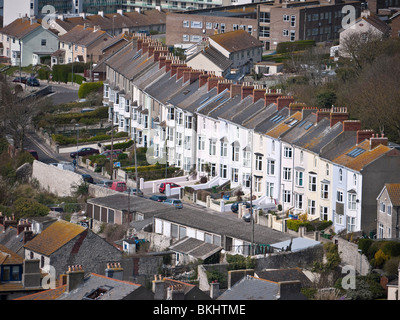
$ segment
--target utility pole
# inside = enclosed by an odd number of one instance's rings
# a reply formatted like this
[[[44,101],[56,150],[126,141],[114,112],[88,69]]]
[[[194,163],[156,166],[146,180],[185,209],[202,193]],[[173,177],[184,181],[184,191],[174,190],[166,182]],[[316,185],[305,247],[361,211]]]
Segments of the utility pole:
[[[112,119],[111,124],[111,155],[110,172],[110,179],[113,180],[113,170],[114,162],[113,157],[114,159],[113,148],[113,142],[114,134],[113,136],[114,128],[114,110],[112,109],[111,113]]]

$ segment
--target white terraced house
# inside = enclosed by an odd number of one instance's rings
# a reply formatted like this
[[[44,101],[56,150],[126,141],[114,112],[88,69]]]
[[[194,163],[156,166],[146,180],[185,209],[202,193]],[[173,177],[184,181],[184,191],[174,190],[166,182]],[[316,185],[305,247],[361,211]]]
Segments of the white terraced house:
[[[308,212],[308,219],[332,220],[334,230],[361,231],[371,236],[376,230],[376,198],[385,183],[394,183],[400,179],[400,151],[389,145],[386,137],[374,136],[372,130],[361,130],[361,123],[356,120],[349,120],[346,108],[317,109],[295,102],[293,97],[249,84],[236,84],[200,70],[194,70],[168,54],[166,50],[143,37],[135,39],[106,60],[107,76],[104,88],[104,104],[108,106],[120,131],[127,131],[139,144],[154,150],[154,160],[162,160],[166,152],[169,165],[176,165],[187,173],[195,168],[199,177],[208,175],[220,184],[229,180],[232,188],[239,187],[248,195],[252,184],[252,193],[259,199],[281,204],[284,210],[294,216]]]

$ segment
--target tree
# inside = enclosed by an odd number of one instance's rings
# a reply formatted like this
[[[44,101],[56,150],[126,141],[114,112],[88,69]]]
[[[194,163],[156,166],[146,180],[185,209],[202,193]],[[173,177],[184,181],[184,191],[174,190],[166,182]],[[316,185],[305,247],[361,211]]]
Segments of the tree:
[[[5,77],[1,76],[0,81],[0,87],[1,91],[0,95],[1,99],[0,104],[0,114],[2,121],[2,132],[9,135],[13,138],[14,147],[18,149],[23,150],[26,132],[32,122],[32,118],[38,111],[38,99],[31,97],[23,97],[20,91],[11,88],[6,81]]]

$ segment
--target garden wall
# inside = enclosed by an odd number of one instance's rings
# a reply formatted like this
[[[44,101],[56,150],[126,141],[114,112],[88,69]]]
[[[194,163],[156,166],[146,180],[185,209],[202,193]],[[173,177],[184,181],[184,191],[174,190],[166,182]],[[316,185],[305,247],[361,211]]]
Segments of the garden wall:
[[[358,245],[347,240],[339,237],[334,237],[334,241],[338,246],[338,251],[342,260],[342,264],[349,265],[353,266],[357,272],[362,275],[366,275],[370,272],[372,268],[366,256],[358,252]]]
[[[59,196],[72,196],[74,191],[72,187],[79,185],[83,182],[82,176],[79,174],[71,171],[60,169],[54,166],[46,164],[42,162],[34,160],[32,167],[32,179],[36,179],[39,183],[41,188],[55,194]]]

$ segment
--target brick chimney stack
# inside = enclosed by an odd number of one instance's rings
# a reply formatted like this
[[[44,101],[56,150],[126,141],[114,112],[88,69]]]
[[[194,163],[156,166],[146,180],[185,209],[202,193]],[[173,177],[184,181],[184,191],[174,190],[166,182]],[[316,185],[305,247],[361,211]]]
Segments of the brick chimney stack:
[[[289,104],[289,112],[290,116],[297,112],[301,112],[306,106],[306,104],[305,103],[293,102]]]
[[[181,78],[184,76],[184,72],[192,70],[191,69],[191,68],[186,66],[186,64],[183,65],[178,67],[177,69],[176,76],[177,80]],[[183,82],[186,82],[184,78],[183,78]]]
[[[277,98],[281,96],[282,96],[281,90],[279,89],[275,90],[269,89],[267,89],[265,95],[265,107],[266,107],[273,103],[277,103]]]
[[[347,113],[347,108],[341,108],[333,107],[330,114],[330,127],[333,127],[336,123],[341,122],[343,123],[343,121],[348,120],[349,116],[348,111]]]
[[[230,90],[232,82],[228,80],[223,79],[225,80],[220,80],[217,85],[217,94],[218,94],[222,92],[226,89]]]
[[[277,98],[277,102],[278,110],[280,110],[284,108],[285,107],[289,107],[290,103],[293,103],[294,101],[294,100],[293,96],[281,96]]]
[[[368,130],[358,130],[357,133],[357,142],[355,143],[359,144],[365,140],[368,139],[370,139],[374,133],[374,130],[370,129],[366,129]]]
[[[374,135],[374,133],[370,139],[370,151],[379,145],[383,145],[387,146],[388,144],[388,138],[383,135],[382,133],[380,137],[378,134]]]
[[[253,91],[253,103],[257,102],[259,100],[264,98],[266,92],[265,88],[264,90],[261,86],[256,86]]]
[[[183,81],[184,83],[188,81],[189,81],[190,84],[194,82],[199,79],[201,74],[202,74],[202,71],[198,70],[196,70],[188,69],[183,72]]]
[[[177,71],[179,67],[186,67],[187,65],[182,63],[180,60],[176,59],[174,59],[171,64],[171,72],[170,76],[172,77],[173,76],[178,73],[177,72]]]
[[[166,62],[167,56],[165,55],[162,56],[161,54],[158,59],[159,63],[159,69],[163,68],[166,64]]]
[[[82,267],[82,265],[73,265],[75,266],[70,266],[68,267],[68,271],[66,273],[67,277],[67,281],[66,292],[70,292],[82,285],[84,281],[84,271]]]
[[[21,234],[24,230],[28,230],[31,226],[31,225],[28,221],[24,219],[20,219],[18,224],[17,227],[17,235]]]
[[[243,83],[241,89],[241,99],[243,99],[250,95],[251,96],[253,94],[254,86],[249,83]]]
[[[230,92],[231,92],[230,98],[232,98],[238,95],[242,96],[241,95],[241,86],[240,84],[236,84],[232,83],[230,88]]]
[[[222,79],[224,78],[212,76],[207,79],[208,89],[209,92],[212,88],[217,87],[218,83],[221,79]]]
[[[200,75],[199,78],[199,88],[208,83],[208,78],[211,76],[208,74],[204,73]]]
[[[361,130],[361,121],[359,120],[344,120],[343,123],[343,130],[344,132],[351,131],[357,131]]]
[[[330,119],[330,113],[331,113],[330,109],[324,108],[320,109],[319,109],[316,114],[317,115],[317,119],[316,120],[318,124],[323,118],[327,118]]]

